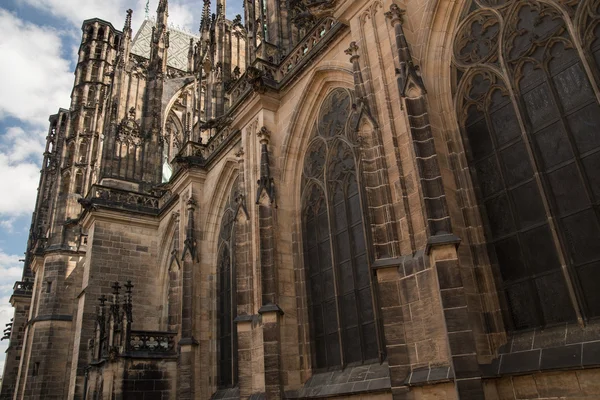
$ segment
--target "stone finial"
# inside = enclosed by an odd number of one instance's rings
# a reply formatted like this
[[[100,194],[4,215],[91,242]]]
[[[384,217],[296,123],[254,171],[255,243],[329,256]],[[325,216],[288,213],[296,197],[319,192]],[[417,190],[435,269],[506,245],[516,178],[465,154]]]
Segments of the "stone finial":
[[[187,253],[189,253],[192,260],[196,262],[200,260],[198,258],[197,247],[197,243],[195,237],[195,232],[194,213],[196,202],[191,195],[187,202],[188,218],[186,230],[186,238],[184,241],[184,249],[182,255],[182,260],[184,260]]]
[[[242,160],[245,153],[242,147],[240,147],[240,149],[234,154],[240,161]]]
[[[168,0],[160,0],[159,3],[157,10],[158,13],[167,13],[168,16]]]
[[[187,208],[190,209],[194,209],[197,204],[193,196],[189,196],[191,197],[187,200]]]
[[[131,24],[133,11],[132,9],[128,9],[126,12],[126,17],[123,31],[124,33],[131,30]]]
[[[118,295],[119,295],[121,287],[120,283],[115,281],[111,287],[113,290],[113,294]]]
[[[402,18],[406,12],[405,10],[400,8],[398,5],[394,4],[393,3],[390,7],[390,11],[386,12],[385,14],[386,18],[390,19],[391,21],[392,26],[394,26],[398,23],[402,24]]]
[[[269,143],[271,133],[268,128],[267,128],[263,126],[257,133],[258,138],[259,137],[261,146],[262,145],[265,145]]]
[[[131,281],[132,280],[127,280],[127,281],[124,286],[126,288],[126,292],[127,294],[131,294],[132,293],[132,289],[134,286]]]
[[[209,0],[204,0],[203,11],[201,20],[200,31],[205,31],[207,32],[210,28],[210,13],[211,1]]]
[[[275,199],[275,187],[273,178],[271,178],[268,145],[270,136],[270,132],[266,127],[262,127],[257,134],[260,140],[261,148],[260,179],[258,181],[258,186],[256,199],[256,203],[259,204],[261,194],[264,190],[267,194],[271,203],[274,203]]]

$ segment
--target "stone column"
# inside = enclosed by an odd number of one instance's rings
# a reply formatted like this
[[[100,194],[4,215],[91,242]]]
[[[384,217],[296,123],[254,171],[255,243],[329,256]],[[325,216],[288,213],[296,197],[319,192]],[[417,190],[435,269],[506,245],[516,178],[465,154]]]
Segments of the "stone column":
[[[461,400],[484,399],[484,395],[473,332],[469,320],[466,299],[460,273],[459,263],[456,247],[460,242],[459,238],[452,234],[452,227],[437,154],[428,114],[427,93],[420,75],[418,67],[414,65],[409,46],[403,31],[402,18],[404,11],[393,3],[386,15],[391,22],[396,40],[397,62],[397,80],[402,106],[405,110],[414,149],[428,239],[426,253],[429,257],[429,266],[422,277],[433,290],[438,290],[445,330],[444,335],[454,373],[457,396]],[[410,291],[401,290],[401,294],[409,295]],[[410,380],[411,384],[416,377],[414,373]]]
[[[393,398],[394,400],[407,399],[408,388],[405,385],[405,380],[409,377],[411,370],[410,362],[404,329],[404,322],[403,309],[399,293],[399,284],[400,276],[398,266],[393,265],[375,269],[376,274],[379,303],[390,372],[390,378]]]
[[[460,267],[456,249],[457,241],[447,240],[429,246],[430,261],[436,272],[440,292],[448,342],[449,351],[454,372],[457,395],[459,400],[484,400],[485,398],[479,365],[477,357],[474,333],[470,325],[466,296],[460,272]]]
[[[260,179],[258,183],[256,202],[258,206],[259,238],[261,274],[261,290],[262,306],[258,312],[261,317],[263,337],[264,357],[265,391],[267,400],[282,399],[283,393],[280,372],[281,361],[280,342],[280,319],[283,312],[277,304],[278,300],[276,269],[275,228],[275,188],[273,179],[270,174],[269,155],[268,147],[270,134],[268,128],[264,127],[258,133],[261,146],[261,152]]]
[[[244,159],[244,152],[241,148],[236,154],[238,158],[238,196],[235,200],[237,207],[235,217],[236,224],[235,229],[235,267],[237,316],[235,320],[237,329],[238,375],[238,384],[241,399],[249,398],[254,393],[253,386],[254,376],[257,372],[253,367],[252,351],[254,330],[256,318],[254,314],[254,304],[253,275],[251,259],[251,249],[252,237],[245,199],[246,193]]]

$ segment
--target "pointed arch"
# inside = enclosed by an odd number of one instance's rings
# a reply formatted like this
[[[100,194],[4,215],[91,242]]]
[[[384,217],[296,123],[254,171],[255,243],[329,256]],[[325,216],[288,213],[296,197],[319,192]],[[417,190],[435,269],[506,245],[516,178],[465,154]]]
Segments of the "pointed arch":
[[[596,151],[600,146],[584,126],[600,126],[599,114],[598,67],[593,63],[592,47],[581,39],[581,10],[587,3],[561,4],[549,1],[516,1],[499,8],[480,0],[467,10],[466,2],[460,1],[455,5],[444,1],[438,3],[423,73],[428,90],[432,112],[437,114],[435,131],[444,134],[448,153],[459,159],[453,165],[468,165],[470,169],[454,170],[454,179],[463,209],[462,215],[473,217],[464,221],[468,243],[485,244],[489,250],[480,262],[492,264],[497,272],[496,287],[485,287],[483,291],[498,292],[505,325],[511,330],[540,327],[598,316],[597,299],[590,289],[600,277],[590,265],[599,256],[590,243],[600,237],[600,222],[597,210],[598,197],[594,189],[596,180],[590,170],[596,164]],[[537,247],[544,248],[545,260],[533,259],[529,253]]]
[[[235,322],[237,315],[237,284],[235,239],[236,221],[236,200],[239,187],[237,178],[231,186],[223,215],[221,219],[217,248],[216,274],[217,278],[216,298],[217,322],[216,327],[217,349],[217,384],[220,389],[232,387],[237,383],[237,332]]]
[[[161,326],[165,329],[172,332],[178,332],[181,325],[182,297],[182,279],[181,265],[179,260],[180,244],[180,217],[179,212],[173,212],[170,217],[163,234],[161,242],[165,244],[159,249],[158,259],[161,267],[159,273],[158,279],[162,300],[159,304],[161,304]]]
[[[300,155],[292,158],[292,149],[305,149],[308,141],[308,136],[304,134],[307,127],[299,121],[315,121],[321,103],[329,91],[335,87],[354,88],[354,80],[352,72],[346,63],[332,61],[315,69],[309,79],[306,87],[298,101],[299,107],[296,107],[289,124],[290,128],[283,141],[282,150],[282,177],[284,182],[289,182],[292,186],[296,187],[298,185],[293,185],[300,177],[296,168],[296,162],[300,162],[304,158]],[[294,198],[299,199],[299,192],[298,195]]]
[[[239,174],[238,163],[233,157],[225,158],[223,165],[214,180],[214,189],[210,198],[207,203],[209,207],[205,223],[211,229],[207,229],[207,235],[206,239],[207,243],[216,244],[218,239],[219,223],[226,208],[229,195],[232,187]],[[212,263],[216,262],[216,258],[210,261]]]
[[[364,363],[378,358],[382,350],[377,321],[369,252],[369,238],[365,229],[366,215],[364,211],[358,146],[351,142],[356,124],[352,108],[353,92],[343,88],[335,88],[329,92],[319,107],[315,128],[302,165],[303,183],[300,213],[304,264],[300,276],[304,275],[305,299],[312,364],[313,369],[333,368],[354,363]]]

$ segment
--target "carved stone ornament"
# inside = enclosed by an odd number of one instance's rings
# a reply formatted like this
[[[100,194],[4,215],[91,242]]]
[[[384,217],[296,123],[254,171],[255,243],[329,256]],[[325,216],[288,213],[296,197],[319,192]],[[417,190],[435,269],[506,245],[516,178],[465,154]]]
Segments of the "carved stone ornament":
[[[252,87],[255,92],[260,93],[265,93],[266,89],[263,78],[264,72],[257,68],[253,67],[249,67],[246,72],[247,81]]]
[[[302,2],[308,11],[314,16],[319,19],[323,17],[332,15],[335,8],[337,4],[337,0],[302,0]]]
[[[455,40],[454,45],[455,58],[456,62],[462,65],[471,65],[488,60],[494,62],[497,57],[498,44],[500,25],[497,17],[491,10],[482,10],[471,15],[462,25]]]
[[[135,120],[135,109],[132,107],[127,118],[124,118],[117,128],[117,133],[116,137],[117,141],[125,144],[138,146],[143,142],[141,135],[140,127]]]

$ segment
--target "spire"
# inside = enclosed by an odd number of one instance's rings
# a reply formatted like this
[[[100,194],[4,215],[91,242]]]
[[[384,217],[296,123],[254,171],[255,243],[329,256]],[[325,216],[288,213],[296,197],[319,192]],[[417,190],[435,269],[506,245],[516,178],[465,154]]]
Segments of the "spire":
[[[217,17],[223,16],[223,17],[225,16],[226,6],[226,0],[217,0],[217,8],[216,6],[217,12]]]
[[[403,26],[402,17],[406,12],[395,4],[391,4],[390,11],[385,14],[387,18],[391,20],[391,23],[395,30],[396,42],[396,46],[398,57],[399,68],[397,68],[397,77],[402,97],[405,97],[409,86],[412,85],[420,89],[422,93],[427,93],[420,75],[418,67],[414,65],[411,54],[410,49],[403,30]]]
[[[131,34],[131,27],[132,15],[133,11],[132,9],[128,9],[126,13],[126,17],[123,32],[124,34],[129,33]]]
[[[188,55],[188,72],[191,73],[193,72],[194,64],[194,39],[190,38],[189,44]]]
[[[270,131],[264,126],[257,134],[260,140],[261,148],[260,178],[257,183],[258,185],[256,200],[256,204],[260,203],[261,196],[264,190],[272,204],[275,200],[275,190],[274,181],[270,173],[269,158],[269,152],[268,147],[270,136]]]
[[[202,32],[208,32],[210,28],[210,11],[211,1],[209,0],[204,0],[204,3],[202,16],[200,30]]]
[[[147,0],[145,10],[145,20],[149,20],[150,16],[150,2],[151,1]]]
[[[151,65],[149,66],[156,72],[160,71],[166,73],[167,50],[169,46],[168,15],[168,0],[160,0],[157,10],[156,26],[152,27],[152,38],[150,60]]]
[[[164,13],[168,14],[168,0],[160,0],[157,11],[157,13]]]
[[[168,11],[168,0],[160,0],[157,10],[157,25],[159,28],[162,24],[162,26],[167,27]]]
[[[126,17],[123,30],[123,37],[120,43],[119,47],[119,51],[117,65],[119,67],[124,67],[129,57],[130,41],[131,43],[132,33],[131,24],[133,11],[129,8],[126,13]]]

